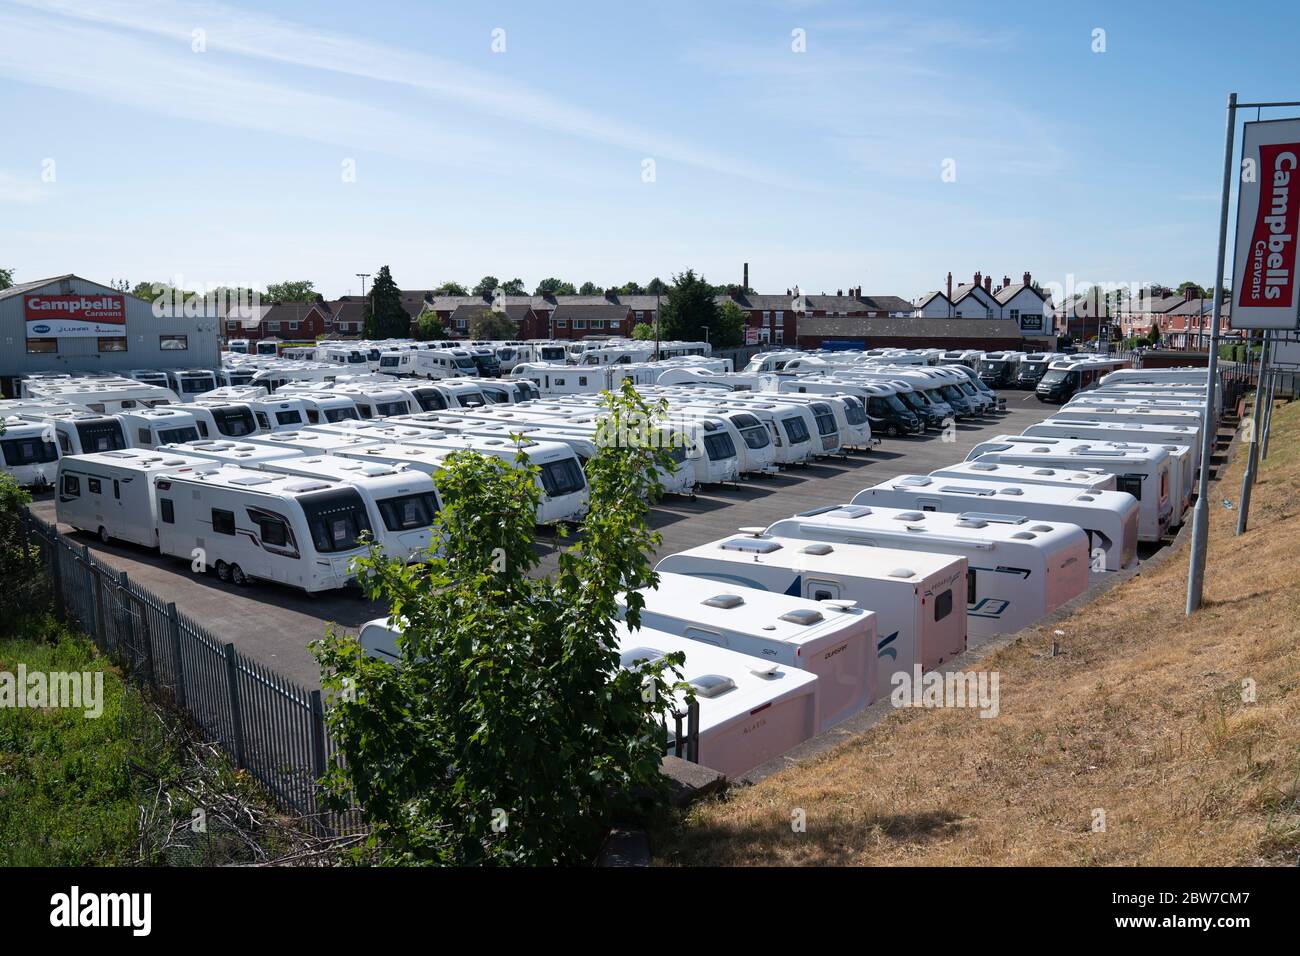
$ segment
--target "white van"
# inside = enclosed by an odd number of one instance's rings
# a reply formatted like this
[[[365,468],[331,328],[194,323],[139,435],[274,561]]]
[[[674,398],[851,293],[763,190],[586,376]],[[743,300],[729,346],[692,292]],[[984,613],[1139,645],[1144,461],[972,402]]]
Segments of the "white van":
[[[815,509],[772,524],[767,534],[827,543],[857,544],[960,556],[968,560],[966,613],[970,635],[984,637],[1017,631],[1084,593],[1089,585],[1089,553],[1087,536],[1078,526],[1062,522],[1036,522],[1027,518],[977,512],[955,514],[848,505]]]
[[[742,533],[662,558],[656,567],[657,574],[673,573],[703,578],[732,587],[752,588],[819,601],[849,601],[876,614],[877,650],[875,699],[889,695],[893,675],[900,672],[911,674],[916,663],[929,670],[959,654],[967,647],[968,622],[958,601],[966,592],[967,562],[965,557],[791,539],[764,534],[756,529],[743,529]]]
[[[1097,468],[1116,476],[1116,490],[1132,494],[1139,502],[1139,541],[1158,542],[1163,538],[1173,519],[1176,490],[1172,487],[1173,467],[1170,452],[1160,446],[1137,445],[1100,441],[1004,435],[976,445],[966,460],[1068,469]]]
[[[0,434],[0,464],[4,473],[11,475],[20,486],[42,489],[50,486],[55,481],[60,453],[53,426],[49,423],[32,421],[12,416],[4,420],[4,427]]]
[[[814,673],[820,678],[820,733],[864,709],[873,701],[878,681],[875,648],[877,643],[875,615],[846,601],[819,602],[745,587],[726,587],[695,576],[662,573],[656,588],[638,591],[645,605],[640,614],[640,625]],[[620,607],[625,613],[627,597],[620,597]]]
[[[1052,485],[955,479],[920,475],[903,475],[865,489],[852,499],[852,504],[933,512],[968,513],[974,510],[1023,517],[1036,520],[1067,522],[1080,526],[1088,534],[1093,572],[1112,572],[1137,566],[1138,502],[1131,494],[1113,491],[1085,491]]]
[[[153,548],[157,546],[157,511],[152,486],[152,476],[217,467],[208,460],[160,451],[130,448],[64,457],[59,464],[56,506],[57,522],[97,534],[103,543],[118,539]]]
[[[354,487],[341,482],[292,476],[222,465],[213,469],[153,476],[158,512],[159,546],[161,553],[192,562],[199,556],[206,567],[214,569],[219,579],[243,586],[255,580],[273,581],[313,592],[343,587],[355,578],[350,562],[367,554],[366,538],[373,533],[362,497]]]
[[[128,443],[132,448],[151,449],[159,446],[194,441],[200,438],[196,418],[192,412],[178,407],[166,407],[122,412],[117,414]]]

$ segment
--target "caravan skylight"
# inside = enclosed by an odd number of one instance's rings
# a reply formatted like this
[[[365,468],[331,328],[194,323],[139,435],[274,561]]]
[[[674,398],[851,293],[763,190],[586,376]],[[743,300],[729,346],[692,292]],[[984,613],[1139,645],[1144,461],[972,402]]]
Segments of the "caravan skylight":
[[[733,594],[721,594],[706,599],[700,603],[706,606],[722,609],[732,609],[740,606],[744,604],[744,600],[741,596]]]
[[[708,698],[714,698],[722,695],[736,688],[736,682],[730,678],[721,675],[709,674],[688,680],[688,683],[695,689],[697,696]]]
[[[779,620],[781,620],[805,626],[811,625],[823,620],[823,615],[818,611],[806,608],[798,608],[785,613],[779,616]]]
[[[659,659],[664,656],[663,652],[653,648],[642,646],[638,646],[623,652],[620,657],[620,665],[625,668],[635,670],[637,664],[651,662]]]
[[[764,554],[773,552],[781,549],[782,545],[774,541],[751,538],[733,539],[721,545],[722,549]]]
[[[1015,524],[1024,524],[1028,519],[1023,516],[994,513],[967,512],[959,516],[960,521],[976,521],[984,523]]]

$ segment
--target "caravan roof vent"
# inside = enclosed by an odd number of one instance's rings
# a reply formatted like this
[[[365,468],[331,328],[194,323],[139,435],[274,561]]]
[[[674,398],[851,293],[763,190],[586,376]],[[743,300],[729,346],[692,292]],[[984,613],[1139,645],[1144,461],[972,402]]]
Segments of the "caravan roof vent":
[[[798,608],[780,615],[777,619],[805,626],[814,624],[823,620],[823,615],[818,611],[806,608]]]
[[[241,475],[231,479],[231,484],[243,486],[251,486],[263,484],[272,481],[272,478],[265,475]]]
[[[847,612],[856,607],[856,602],[851,600],[839,599],[821,599],[820,603],[841,612]]]
[[[1028,531],[1022,531],[1014,533],[1011,537],[1014,539],[1023,540],[1032,540],[1036,538],[1035,534]]]
[[[713,674],[707,674],[691,679],[688,683],[695,689],[697,696],[708,698],[716,698],[736,688],[736,682],[729,677]]]
[[[817,542],[808,545],[800,549],[801,553],[818,556],[823,556],[833,552],[833,547],[825,543]]]
[[[1036,532],[1047,533],[1054,530],[1053,526],[1042,524],[1033,526],[1030,530]]]
[[[297,493],[328,489],[331,487],[330,483],[316,480],[309,480],[285,486],[286,490]]]
[[[924,487],[932,484],[932,480],[929,476],[908,475],[898,479],[898,485],[904,487]]]
[[[1024,494],[1023,489],[1012,486],[1008,486],[998,490],[998,494],[1013,496],[1021,496]]]
[[[750,665],[749,670],[754,675],[764,679],[773,679],[782,675],[781,666],[774,662],[766,662],[759,659],[755,659],[754,663]]]
[[[857,519],[871,514],[873,510],[869,507],[849,504],[831,510],[848,519]]]
[[[735,594],[721,594],[706,599],[700,603],[706,606],[723,609],[732,609],[741,606],[745,603],[744,599],[740,596]]]
[[[655,661],[664,656],[662,652],[653,648],[642,646],[638,646],[625,651],[620,655],[620,663],[622,667],[635,670],[637,664]]]
[[[753,538],[746,539],[732,539],[723,543],[720,547],[725,550],[735,550],[749,553],[762,554],[770,553],[781,549],[782,545],[776,541]]]
[[[1048,468],[1041,468],[1033,470],[1033,474],[1040,476],[1051,476],[1055,474],[1055,470]]]
[[[971,464],[971,470],[986,471],[993,471],[997,470],[997,465],[992,463],[975,462]]]
[[[899,567],[888,572],[888,576],[898,578],[910,578],[915,576],[915,572],[908,568],[904,567]]]
[[[976,517],[963,515],[959,517],[956,523],[957,527],[977,529],[987,527],[988,522]]]
[[[990,523],[1005,524],[1024,524],[1028,520],[1025,516],[992,513],[967,512],[959,515],[958,521],[976,521],[986,524]]]
[[[1091,502],[1096,500],[1096,497],[1093,495],[1085,494],[1081,494],[1077,499],[1078,501]]]
[[[925,513],[916,511],[904,511],[894,516],[896,520],[908,522],[923,521],[925,518]]]

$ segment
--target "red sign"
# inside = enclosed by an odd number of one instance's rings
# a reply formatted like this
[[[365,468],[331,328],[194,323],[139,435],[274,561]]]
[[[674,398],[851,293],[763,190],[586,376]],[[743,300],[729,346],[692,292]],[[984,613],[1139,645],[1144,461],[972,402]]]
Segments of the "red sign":
[[[1300,155],[1300,143],[1261,145],[1260,150],[1261,199],[1256,210],[1256,220],[1249,249],[1244,282],[1239,291],[1237,305],[1243,307],[1267,307],[1291,302],[1294,296],[1297,227],[1300,216],[1300,181],[1292,185],[1291,177],[1297,168],[1297,159]]]
[[[126,324],[125,296],[113,294],[100,294],[88,295],[70,294],[48,295],[37,294],[24,296],[24,314],[27,322],[58,320],[67,320],[75,322],[92,322],[100,324]]]

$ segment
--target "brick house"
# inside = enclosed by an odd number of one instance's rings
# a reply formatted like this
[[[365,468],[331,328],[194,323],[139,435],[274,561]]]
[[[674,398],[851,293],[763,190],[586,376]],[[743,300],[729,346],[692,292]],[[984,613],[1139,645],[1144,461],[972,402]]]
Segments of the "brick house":
[[[278,303],[268,306],[263,305],[252,308],[246,316],[230,312],[223,320],[223,333],[226,339],[243,338],[254,340],[266,338],[275,338],[293,341],[312,341],[326,334],[333,327],[334,316],[327,302],[320,300],[310,303]]]

